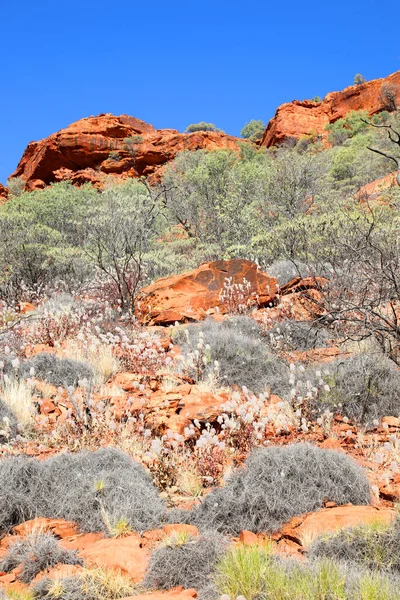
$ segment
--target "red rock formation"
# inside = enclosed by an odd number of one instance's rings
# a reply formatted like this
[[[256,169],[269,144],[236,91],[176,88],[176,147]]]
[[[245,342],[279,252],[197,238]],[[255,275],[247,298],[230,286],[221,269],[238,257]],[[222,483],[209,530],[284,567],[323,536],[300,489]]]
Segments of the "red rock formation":
[[[101,115],[82,119],[38,142],[32,142],[28,145],[16,170],[11,177],[21,177],[26,183],[26,189],[31,190],[42,188],[55,181],[69,180],[78,185],[88,182],[100,188],[108,175],[119,177],[151,175],[176,156],[179,151],[187,150],[228,148],[236,151],[239,147],[237,138],[216,132],[199,132],[184,134],[172,129],[155,130],[153,126],[133,117],[122,115],[101,114]]]
[[[8,193],[8,191],[6,187],[0,183],[0,204],[1,204],[3,200],[7,199]]]
[[[356,194],[356,198],[362,203],[367,201],[376,200],[380,200],[384,194],[386,192],[397,185],[397,174],[398,173],[394,172],[377,179],[367,184],[360,188]]]
[[[242,284],[244,279],[249,282],[250,287],[247,300],[252,301],[259,306],[264,306],[275,301],[278,290],[277,280],[260,271],[255,263],[242,259],[233,259],[202,264],[199,268],[181,275],[163,278],[142,290],[138,303],[138,312],[143,322],[152,325],[166,325],[184,321],[204,319],[211,310],[217,308],[221,313],[228,312],[228,308],[220,296],[226,280],[231,277],[232,284]]]
[[[378,113],[385,109],[385,102],[382,96],[382,87],[398,89],[398,98],[400,98],[400,70],[388,77],[369,81],[363,84],[350,86],[340,92],[329,93],[321,102],[313,102],[309,100],[295,101],[281,105],[277,110],[275,115],[268,124],[261,142],[262,146],[268,147],[280,144],[288,139],[298,139],[309,134],[326,135],[326,125],[346,116],[347,112],[365,110],[371,115]]]

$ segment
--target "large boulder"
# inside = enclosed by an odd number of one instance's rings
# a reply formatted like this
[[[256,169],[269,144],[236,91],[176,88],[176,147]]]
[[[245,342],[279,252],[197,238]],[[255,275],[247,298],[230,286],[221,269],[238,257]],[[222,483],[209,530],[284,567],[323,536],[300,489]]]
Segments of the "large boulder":
[[[275,115],[268,124],[261,142],[262,146],[269,147],[282,144],[287,139],[299,139],[304,136],[315,135],[327,136],[326,126],[344,117],[351,111],[367,111],[371,116],[386,109],[384,94],[385,89],[394,89],[400,101],[400,71],[388,76],[388,77],[369,81],[363,84],[350,86],[339,92],[329,93],[320,103],[309,100],[300,101],[296,100],[282,105],[278,108]]]
[[[228,281],[234,286],[242,285],[247,281],[249,288],[245,295],[244,301],[262,307],[273,303],[277,300],[278,284],[276,279],[261,271],[254,262],[243,259],[233,259],[205,263],[195,270],[179,275],[160,279],[153,284],[143,289],[138,299],[137,308],[138,315],[143,323],[154,325],[168,325],[177,322],[195,321],[204,319],[207,315],[216,312],[225,313],[229,312],[232,300],[228,301],[222,297]],[[237,293],[233,289],[233,296]]]
[[[16,169],[11,178],[20,177],[25,181],[27,190],[39,189],[54,182],[68,180],[77,185],[90,183],[101,189],[107,177],[113,176],[117,179],[127,177],[154,176],[161,167],[173,159],[180,151],[204,149],[212,150],[222,148],[239,150],[239,139],[219,132],[207,132],[203,131],[187,134],[181,133],[173,129],[156,130],[153,126],[138,119],[125,115],[102,114],[82,119],[40,141],[29,143]]]

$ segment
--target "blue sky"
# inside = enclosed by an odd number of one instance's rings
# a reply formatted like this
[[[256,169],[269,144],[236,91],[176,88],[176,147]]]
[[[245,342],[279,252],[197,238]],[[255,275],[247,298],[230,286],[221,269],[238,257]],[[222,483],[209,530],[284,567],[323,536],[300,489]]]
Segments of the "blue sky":
[[[4,183],[15,168],[28,142],[42,138],[80,118],[105,112],[130,114],[149,122],[158,128],[175,128],[183,131],[188,124],[202,120],[213,122],[230,134],[238,134],[245,122],[253,118],[268,121],[280,103],[324,94],[351,85],[355,73],[360,72],[368,79],[385,76],[400,69],[400,48],[395,34],[397,5],[393,0],[278,1],[264,0],[231,1],[221,0],[158,0],[138,2],[134,0],[78,0],[37,1],[1,0],[0,69],[0,181]]]

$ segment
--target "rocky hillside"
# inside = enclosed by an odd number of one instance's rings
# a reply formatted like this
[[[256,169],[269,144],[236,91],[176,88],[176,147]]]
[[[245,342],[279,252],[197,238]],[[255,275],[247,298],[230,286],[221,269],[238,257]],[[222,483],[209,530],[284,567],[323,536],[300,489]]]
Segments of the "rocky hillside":
[[[238,150],[238,139],[223,133],[205,131],[183,134],[173,129],[156,130],[153,126],[138,119],[126,115],[116,116],[109,114],[103,114],[82,119],[38,142],[32,142],[28,145],[16,170],[11,177],[21,177],[26,183],[26,190],[40,189],[51,183],[66,180],[79,185],[90,182],[97,187],[102,187],[107,175],[129,177],[148,176],[156,174],[159,169],[182,151],[204,149],[213,150],[223,148]]]
[[[118,178],[149,176],[152,181],[160,175],[160,169],[184,150],[205,149],[209,150],[224,149],[237,150],[243,140],[217,131],[201,131],[193,133],[181,133],[173,129],[156,129],[151,125],[131,116],[123,115],[103,114],[82,119],[40,141],[29,143],[11,179],[20,178],[26,182],[25,190],[41,189],[52,183],[67,180],[77,185],[89,183],[101,189],[108,175]],[[266,128],[261,145],[268,148],[291,139],[299,139],[305,136],[327,136],[326,126],[344,117],[351,111],[363,110],[373,115],[388,109],[392,110],[397,88],[400,84],[400,71],[382,79],[373,80],[360,85],[351,86],[340,92],[331,92],[320,103],[309,100],[291,102],[280,106]],[[7,197],[7,191],[0,183],[0,199]]]
[[[297,101],[283,104],[277,110],[275,115],[268,124],[262,140],[261,145],[268,147],[281,144],[286,140],[311,135],[319,135],[326,136],[326,126],[344,117],[351,111],[367,111],[371,116],[387,109],[394,109],[390,106],[393,91],[400,85],[400,70],[388,77],[369,81],[363,84],[350,86],[342,91],[329,93],[321,102],[315,102],[311,100]]]

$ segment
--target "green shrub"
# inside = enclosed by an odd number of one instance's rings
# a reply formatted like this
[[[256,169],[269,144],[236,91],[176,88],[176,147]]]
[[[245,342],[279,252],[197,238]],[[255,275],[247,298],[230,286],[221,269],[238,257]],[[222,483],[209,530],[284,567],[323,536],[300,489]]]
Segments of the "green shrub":
[[[203,121],[201,122],[188,125],[185,131],[187,133],[189,133],[201,131],[216,131],[221,132],[222,130],[217,128],[213,123],[208,123]]]
[[[266,126],[266,124],[261,120],[250,120],[242,129],[240,133],[241,137],[245,139],[249,139],[252,141],[258,141],[262,139]]]

